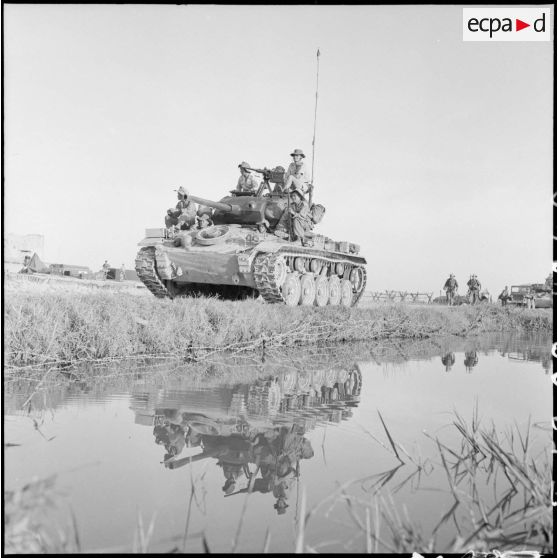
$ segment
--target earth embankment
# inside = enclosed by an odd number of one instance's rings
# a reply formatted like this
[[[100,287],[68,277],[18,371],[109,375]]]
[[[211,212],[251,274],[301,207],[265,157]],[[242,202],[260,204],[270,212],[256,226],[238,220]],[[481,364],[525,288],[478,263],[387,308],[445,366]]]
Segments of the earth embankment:
[[[516,308],[504,308],[491,304],[447,308],[435,305],[383,304],[349,309],[337,307],[316,308],[270,305],[255,301],[228,302],[210,298],[186,298],[172,301],[114,291],[103,292],[21,291],[16,288],[7,288],[5,292],[4,333],[5,365],[20,366],[90,360],[126,358],[142,355],[173,355],[195,360],[197,355],[218,351],[248,351],[325,343],[329,344],[395,338],[422,339],[440,335],[467,336],[485,332],[508,331],[552,331],[552,309],[529,310]]]

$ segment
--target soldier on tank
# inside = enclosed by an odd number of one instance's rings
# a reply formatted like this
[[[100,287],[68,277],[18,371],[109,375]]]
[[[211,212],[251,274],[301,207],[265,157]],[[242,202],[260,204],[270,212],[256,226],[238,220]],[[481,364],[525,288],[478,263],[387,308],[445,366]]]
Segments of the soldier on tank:
[[[188,193],[181,185],[177,191],[178,202],[175,208],[168,209],[165,218],[165,224],[168,229],[174,227],[180,230],[186,230],[191,228],[196,222],[196,204],[185,199]]]
[[[302,240],[306,232],[310,231],[312,227],[311,218],[312,217],[309,206],[304,197],[303,192],[297,188],[293,190],[291,195],[294,199],[291,203],[293,238]]]
[[[198,209],[196,217],[197,223],[198,228],[201,229],[206,228],[213,225],[212,216],[213,211],[211,207],[200,205]]]
[[[252,173],[249,169],[251,168],[250,164],[245,161],[238,165],[240,172],[240,176],[238,180],[236,190],[240,192],[255,192],[259,187],[257,179]]]
[[[454,299],[456,293],[458,288],[458,284],[453,274],[450,274],[449,278],[446,281],[443,288],[446,292],[446,300],[449,306],[453,305]]]
[[[276,235],[284,238],[288,237],[288,232],[290,228],[294,240],[303,239],[306,232],[312,229],[312,216],[307,202],[302,191],[298,188],[293,188],[290,193],[290,206],[286,208],[282,216],[277,225],[275,233]]]
[[[301,149],[295,149],[291,155],[293,161],[289,166],[285,175],[285,183],[282,190],[287,192],[294,188],[298,188],[303,192],[308,189],[310,176],[307,171],[306,166],[303,160],[306,157]]]

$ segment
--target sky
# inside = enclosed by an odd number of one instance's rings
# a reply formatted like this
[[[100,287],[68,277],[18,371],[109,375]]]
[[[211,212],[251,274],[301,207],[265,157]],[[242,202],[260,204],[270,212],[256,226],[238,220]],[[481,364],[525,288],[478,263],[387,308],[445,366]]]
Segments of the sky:
[[[544,281],[552,267],[553,71],[553,42],[463,42],[461,6],[272,6],[4,4],[4,232],[44,235],[46,262],[86,265],[97,271],[106,258],[114,266],[132,267],[145,228],[163,227],[166,209],[175,205],[178,185],[201,197],[219,200],[237,183],[239,163],[245,160],[257,167],[288,166],[293,148],[303,149],[311,167],[318,47],[320,51],[314,174],[314,200],[327,208],[316,231],[335,239],[358,243],[368,263],[368,290],[381,291],[388,289],[438,293],[450,272],[455,274],[464,295],[469,274],[474,273],[495,298],[505,285]]]

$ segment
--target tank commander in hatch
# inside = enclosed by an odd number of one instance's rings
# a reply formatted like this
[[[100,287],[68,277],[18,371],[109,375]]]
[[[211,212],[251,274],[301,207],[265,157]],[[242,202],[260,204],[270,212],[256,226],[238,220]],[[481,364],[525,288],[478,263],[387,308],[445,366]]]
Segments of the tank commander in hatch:
[[[166,228],[176,227],[180,230],[186,230],[191,228],[196,222],[196,217],[197,209],[195,203],[191,202],[186,199],[188,192],[181,186],[176,190],[178,201],[175,208],[168,209],[165,218],[165,224]]]
[[[283,187],[283,191],[289,191],[292,187],[299,188],[304,193],[308,190],[310,178],[303,160],[306,157],[301,149],[295,149],[291,154],[293,161],[289,166],[285,175],[285,183]]]
[[[207,228],[213,225],[212,216],[213,211],[211,207],[200,205],[198,209],[196,218],[197,220],[197,225],[199,229]]]
[[[251,168],[250,164],[244,161],[238,165],[240,172],[240,176],[238,180],[236,190],[240,192],[255,192],[259,187],[257,179],[252,173],[249,169]]]

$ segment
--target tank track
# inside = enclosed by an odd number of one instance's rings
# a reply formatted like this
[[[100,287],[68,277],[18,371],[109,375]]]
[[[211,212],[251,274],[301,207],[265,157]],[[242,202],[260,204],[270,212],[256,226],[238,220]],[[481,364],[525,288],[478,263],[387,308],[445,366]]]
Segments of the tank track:
[[[147,288],[158,298],[171,298],[171,294],[159,277],[156,268],[155,247],[143,247],[137,254],[135,262],[135,269],[140,279]]]
[[[332,264],[339,263],[347,264],[354,268],[361,268],[363,275],[363,279],[362,286],[359,292],[355,294],[351,306],[356,306],[363,294],[366,286],[367,278],[366,268],[362,265],[356,263],[349,260],[333,258],[325,256],[310,254],[302,250],[290,249],[291,250],[281,251],[271,254],[262,254],[257,256],[254,261],[254,278],[256,286],[262,297],[268,303],[285,303],[281,288],[276,279],[277,275],[278,262],[281,260],[285,261],[288,257],[302,257],[306,259],[316,259],[320,261]]]
[[[254,263],[254,278],[257,289],[264,300],[269,303],[285,303],[285,300],[276,281],[276,275],[277,263],[281,256],[277,254],[263,254],[256,257]]]

